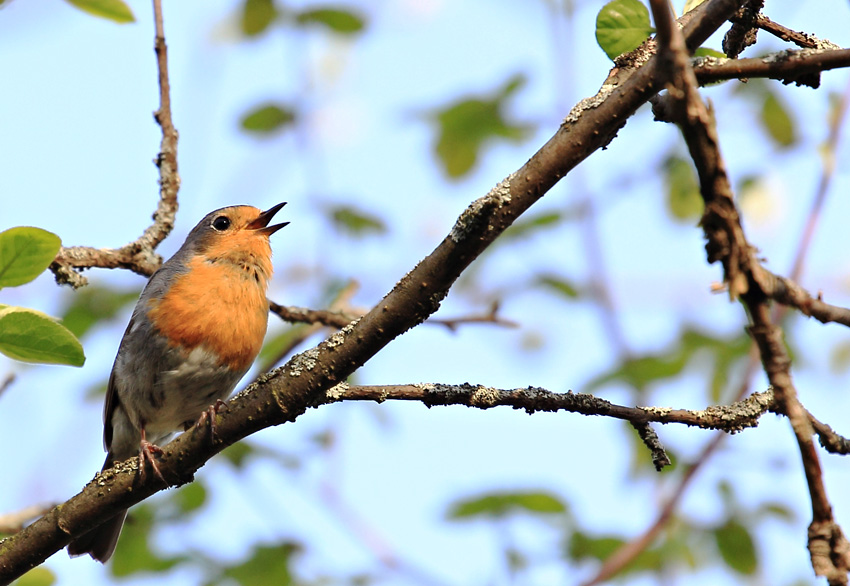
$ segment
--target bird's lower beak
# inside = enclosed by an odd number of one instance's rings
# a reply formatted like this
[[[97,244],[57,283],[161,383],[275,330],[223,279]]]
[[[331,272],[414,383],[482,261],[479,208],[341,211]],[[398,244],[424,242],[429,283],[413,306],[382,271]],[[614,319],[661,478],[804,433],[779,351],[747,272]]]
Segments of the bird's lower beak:
[[[268,224],[279,210],[285,206],[287,202],[282,202],[263,212],[253,221],[247,226],[248,229],[258,231],[267,236],[271,236],[275,232],[289,224],[289,222],[286,222],[270,226]]]

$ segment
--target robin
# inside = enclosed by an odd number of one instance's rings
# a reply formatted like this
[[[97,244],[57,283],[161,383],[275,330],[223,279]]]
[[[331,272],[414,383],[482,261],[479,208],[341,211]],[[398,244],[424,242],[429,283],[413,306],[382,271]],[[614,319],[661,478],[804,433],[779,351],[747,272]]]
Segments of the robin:
[[[138,454],[141,476],[148,461],[155,473],[162,478],[154,457],[176,432],[187,429],[196,421],[201,424],[209,411],[211,425],[214,420],[214,409],[228,396],[256,358],[266,333],[268,312],[267,285],[272,273],[270,236],[289,222],[268,226],[273,216],[286,204],[281,203],[264,212],[252,206],[225,207],[207,214],[193,230],[177,253],[152,275],[137,303],[118,350],[108,384],[104,410],[104,443],[107,454],[102,470]],[[68,544],[70,556],[86,554],[103,563],[113,555],[126,515],[126,510]]]

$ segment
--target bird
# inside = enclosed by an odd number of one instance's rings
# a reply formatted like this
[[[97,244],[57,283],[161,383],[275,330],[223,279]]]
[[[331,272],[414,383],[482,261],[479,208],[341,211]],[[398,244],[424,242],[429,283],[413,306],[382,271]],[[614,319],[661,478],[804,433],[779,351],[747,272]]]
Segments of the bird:
[[[104,426],[103,437],[106,458],[101,471],[137,455],[142,478],[148,461],[156,475],[162,479],[155,456],[175,433],[201,423],[208,414],[213,437],[215,412],[253,363],[261,347],[267,328],[269,305],[265,294],[273,272],[270,236],[290,222],[270,225],[272,218],[287,202],[280,203],[265,211],[246,205],[228,206],[209,213],[191,230],[181,248],[150,277],[138,300],[120,344],[109,379],[103,413]],[[104,523],[70,542],[67,550],[72,557],[87,554],[104,564],[113,554],[126,517],[126,509]]]

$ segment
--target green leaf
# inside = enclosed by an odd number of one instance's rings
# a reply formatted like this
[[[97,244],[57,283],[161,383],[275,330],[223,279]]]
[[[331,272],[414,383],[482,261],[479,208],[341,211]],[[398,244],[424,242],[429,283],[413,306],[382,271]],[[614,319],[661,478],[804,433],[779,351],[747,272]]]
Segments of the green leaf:
[[[121,0],[65,0],[70,4],[90,14],[122,24],[134,22],[135,18],[130,8]]]
[[[96,285],[90,285],[73,293],[70,304],[65,310],[61,318],[63,325],[80,339],[96,324],[101,321],[113,318],[128,304],[138,299],[139,295],[139,290],[118,290]]]
[[[682,15],[692,10],[704,2],[706,0],[687,0],[685,3]]]
[[[292,542],[286,542],[275,546],[259,546],[253,552],[252,557],[240,564],[229,567],[224,570],[223,575],[244,586],[253,586],[257,584],[274,584],[278,586],[287,586],[294,583],[291,566],[294,556],[301,551],[301,546]]]
[[[257,36],[266,31],[271,24],[278,16],[278,12],[272,0],[245,0],[243,7],[240,24],[243,34],[249,37]]]
[[[386,233],[386,227],[383,221],[376,217],[365,213],[351,206],[343,206],[334,206],[329,210],[329,214],[335,226],[343,231],[359,236],[369,233]]]
[[[838,343],[831,349],[829,362],[830,370],[835,374],[844,374],[850,367],[850,341],[844,341]]]
[[[174,498],[175,503],[182,514],[186,514],[194,511],[202,507],[205,503],[207,499],[207,490],[201,481],[195,481],[182,487],[175,493]]]
[[[165,572],[187,559],[185,556],[179,556],[167,557],[158,555],[149,545],[149,536],[155,525],[154,507],[147,504],[142,504],[133,507],[121,534],[118,546],[109,567],[114,577],[123,577],[143,572],[153,572],[160,573]]]
[[[322,8],[310,9],[299,12],[296,17],[296,22],[303,25],[308,25],[317,24],[325,27],[335,33],[343,35],[351,35],[361,32],[365,26],[365,22],[364,18],[355,12],[350,10],[337,7],[326,7]]]
[[[52,318],[40,312],[28,308],[4,306],[0,306],[0,352],[14,359],[29,362],[83,366],[85,358],[82,346],[70,331]]]
[[[242,468],[247,460],[255,451],[253,447],[246,441],[240,441],[228,447],[220,453],[237,468]]]
[[[717,546],[722,558],[731,569],[743,575],[752,575],[756,572],[758,565],[757,553],[753,539],[749,530],[737,521],[731,519],[722,526],[714,529],[714,535]]]
[[[747,355],[750,343],[745,334],[730,338],[708,336],[696,330],[686,329],[667,351],[624,360],[612,370],[599,376],[588,383],[585,392],[589,392],[613,382],[621,382],[631,386],[640,392],[645,391],[649,385],[680,374],[687,364],[701,352],[714,359],[712,384],[710,388],[712,394],[719,394],[720,390],[726,383],[728,374],[733,364]]]
[[[56,576],[47,568],[42,566],[34,568],[26,573],[20,578],[14,582],[15,586],[50,586],[56,582]]]
[[[0,288],[21,285],[31,281],[43,272],[51,263],[60,249],[61,241],[58,236],[50,232],[39,228],[29,227],[14,227],[0,233]]]
[[[670,155],[665,161],[663,166],[665,182],[667,191],[668,208],[673,218],[679,221],[692,223],[701,217],[704,207],[696,174],[690,162],[676,155]]]
[[[310,324],[296,324],[286,328],[281,332],[271,337],[264,345],[259,353],[260,371],[266,372],[275,366],[281,358],[282,353],[296,342],[304,338],[305,334],[310,332]]]
[[[518,75],[510,79],[490,97],[464,99],[454,103],[441,110],[434,111],[430,115],[438,130],[435,151],[449,178],[456,179],[468,174],[476,163],[481,149],[486,144],[501,138],[516,143],[527,137],[531,129],[529,125],[516,124],[508,121],[505,114],[508,99],[526,82],[524,76]]]
[[[576,561],[581,561],[589,559],[603,561],[608,558],[621,547],[626,542],[620,537],[609,536],[597,537],[592,537],[580,531],[577,531],[571,534],[568,545],[568,555],[571,560]]]
[[[511,514],[521,512],[546,515],[553,514],[559,515],[566,513],[566,505],[557,497],[547,492],[499,492],[455,502],[448,511],[447,516],[449,520],[457,520],[481,517],[494,519],[503,518]]]
[[[770,136],[779,147],[784,148],[790,147],[797,142],[794,122],[790,113],[776,95],[772,92],[768,92],[765,97],[762,107],[760,120],[763,126]]]
[[[294,110],[284,105],[272,104],[267,104],[256,108],[244,115],[241,121],[241,125],[244,130],[257,134],[269,134],[281,130],[295,121],[296,117]]]
[[[723,52],[713,49],[704,47],[700,47],[694,51],[694,57],[707,57],[722,58],[726,58],[726,56]]]
[[[502,243],[507,241],[524,237],[539,230],[555,226],[565,219],[565,215],[559,212],[543,212],[543,213],[531,216],[526,219],[519,220],[506,229],[499,239]]]
[[[649,12],[645,5],[638,0],[614,0],[604,6],[597,15],[596,26],[596,38],[599,45],[612,60],[624,53],[630,52],[640,46],[654,30],[650,23]]]
[[[545,274],[538,276],[537,283],[551,290],[568,299],[575,299],[579,297],[579,289],[571,283],[564,279],[553,275],[547,275]]]

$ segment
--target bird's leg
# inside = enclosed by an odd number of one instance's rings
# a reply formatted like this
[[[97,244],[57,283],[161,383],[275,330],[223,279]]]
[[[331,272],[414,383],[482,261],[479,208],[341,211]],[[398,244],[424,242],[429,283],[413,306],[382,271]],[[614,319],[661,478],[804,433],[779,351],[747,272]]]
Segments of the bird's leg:
[[[198,420],[195,424],[195,428],[200,428],[208,418],[209,421],[211,443],[215,443],[217,436],[215,419],[220,410],[227,404],[219,398],[215,403],[209,406],[206,410],[202,412]]]
[[[146,467],[145,466],[145,460],[149,461],[155,474],[162,482],[166,482],[156,462],[154,454],[163,454],[162,448],[146,440],[145,429],[143,425],[141,431],[141,435],[139,459],[139,468],[141,480],[144,481]]]

